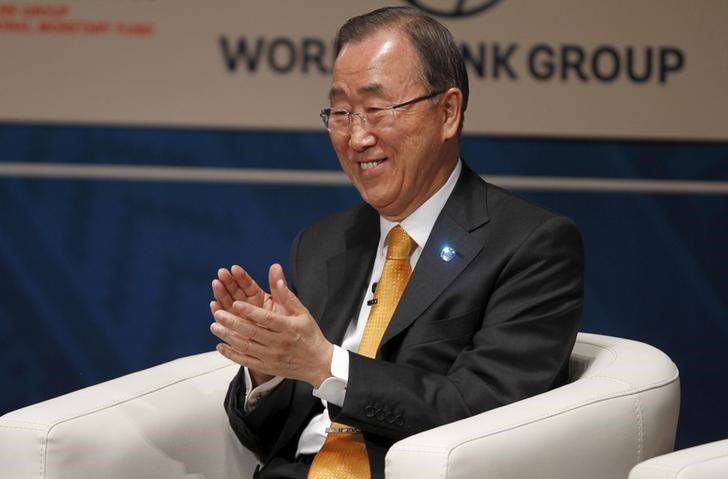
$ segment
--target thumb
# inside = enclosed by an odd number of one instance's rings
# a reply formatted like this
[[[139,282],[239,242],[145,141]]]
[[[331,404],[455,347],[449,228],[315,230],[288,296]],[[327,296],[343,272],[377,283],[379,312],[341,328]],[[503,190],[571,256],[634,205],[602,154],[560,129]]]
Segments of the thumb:
[[[298,313],[306,310],[306,309],[297,297],[287,286],[282,267],[278,263],[271,266],[269,273],[269,283],[272,299],[273,297],[274,302],[284,307],[288,310],[294,313]]]

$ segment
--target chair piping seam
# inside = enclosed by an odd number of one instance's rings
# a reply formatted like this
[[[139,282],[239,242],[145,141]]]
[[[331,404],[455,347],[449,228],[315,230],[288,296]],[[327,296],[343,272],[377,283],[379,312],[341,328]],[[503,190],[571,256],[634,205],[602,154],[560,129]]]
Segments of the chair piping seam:
[[[662,387],[668,386],[673,383],[678,379],[677,375],[670,380],[660,383],[654,385],[644,389],[633,391],[626,391],[622,393],[596,399],[590,399],[566,408],[545,413],[534,419],[524,422],[512,423],[489,433],[477,437],[471,438],[452,446],[448,455],[452,454],[453,450],[468,443],[510,430],[516,429],[564,414],[583,407],[597,404],[609,400],[627,397]]]

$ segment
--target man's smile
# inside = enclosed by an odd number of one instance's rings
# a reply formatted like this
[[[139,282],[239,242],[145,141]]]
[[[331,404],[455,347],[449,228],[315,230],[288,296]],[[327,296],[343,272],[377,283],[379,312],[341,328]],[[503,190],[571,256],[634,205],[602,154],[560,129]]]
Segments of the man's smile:
[[[362,170],[369,170],[381,164],[384,160],[377,160],[373,161],[365,162],[360,162],[359,165]]]

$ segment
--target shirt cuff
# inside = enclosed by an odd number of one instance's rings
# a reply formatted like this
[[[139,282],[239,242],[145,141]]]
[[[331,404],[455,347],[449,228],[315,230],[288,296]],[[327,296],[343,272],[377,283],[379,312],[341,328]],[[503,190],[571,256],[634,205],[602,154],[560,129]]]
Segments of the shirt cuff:
[[[272,390],[281,383],[284,378],[282,377],[275,377],[261,384],[254,388],[252,386],[252,380],[248,368],[244,368],[245,386],[246,394],[243,408],[245,413],[249,413],[255,410],[255,409],[260,402],[267,397]]]
[[[323,381],[319,388],[313,390],[313,395],[339,407],[343,407],[348,382],[349,364],[349,352],[338,346],[334,345],[332,357],[331,368],[332,376]]]

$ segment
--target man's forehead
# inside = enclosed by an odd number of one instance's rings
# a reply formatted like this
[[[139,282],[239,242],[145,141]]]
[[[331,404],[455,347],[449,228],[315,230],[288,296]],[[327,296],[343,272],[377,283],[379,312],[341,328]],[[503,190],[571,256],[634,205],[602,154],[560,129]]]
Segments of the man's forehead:
[[[389,29],[384,29],[358,40],[352,41],[344,45],[334,64],[333,81],[329,94],[329,98],[338,98],[349,95],[371,95],[384,94],[390,89],[408,79],[419,75],[420,69],[416,53],[407,37],[397,30]]]

